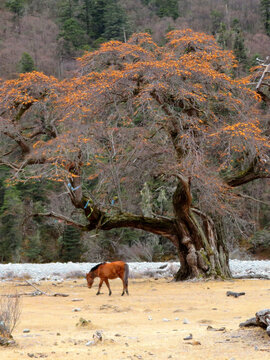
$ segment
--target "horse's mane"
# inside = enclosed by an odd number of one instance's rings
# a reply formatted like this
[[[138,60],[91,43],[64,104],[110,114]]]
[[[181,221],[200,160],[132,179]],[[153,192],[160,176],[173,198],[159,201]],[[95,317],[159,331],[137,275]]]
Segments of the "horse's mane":
[[[96,265],[92,268],[91,268],[90,272],[97,270],[99,266],[105,264],[105,262],[101,263],[100,263]]]

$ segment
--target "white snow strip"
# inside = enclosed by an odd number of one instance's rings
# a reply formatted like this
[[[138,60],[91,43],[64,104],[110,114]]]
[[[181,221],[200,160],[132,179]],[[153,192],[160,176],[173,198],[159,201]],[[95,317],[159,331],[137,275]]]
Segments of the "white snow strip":
[[[31,279],[35,281],[46,280],[58,281],[64,279],[83,277],[97,263],[77,263],[69,262],[67,263],[58,263],[36,264],[27,263],[23,264],[15,264],[11,263],[7,264],[0,264],[0,281],[3,281],[17,278],[21,279],[26,278]],[[174,275],[179,268],[179,262],[157,262],[153,263],[145,262],[131,262],[133,263],[128,263],[130,268],[130,278],[151,277],[170,277]],[[262,260],[248,261],[230,260],[230,267],[234,278],[263,278],[270,279],[270,261]]]

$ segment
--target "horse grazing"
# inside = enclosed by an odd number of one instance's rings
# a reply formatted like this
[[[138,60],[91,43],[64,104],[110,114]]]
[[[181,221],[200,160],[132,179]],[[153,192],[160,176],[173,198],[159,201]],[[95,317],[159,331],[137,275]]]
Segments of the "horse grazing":
[[[122,261],[115,261],[117,262],[105,263],[101,263],[93,267],[90,272],[86,274],[87,283],[89,288],[91,288],[95,278],[99,276],[100,280],[98,291],[96,295],[100,295],[100,290],[104,280],[109,290],[109,295],[112,294],[109,283],[108,279],[113,279],[120,278],[123,283],[123,288],[122,297],[125,292],[129,296],[128,289],[128,285],[129,265]]]

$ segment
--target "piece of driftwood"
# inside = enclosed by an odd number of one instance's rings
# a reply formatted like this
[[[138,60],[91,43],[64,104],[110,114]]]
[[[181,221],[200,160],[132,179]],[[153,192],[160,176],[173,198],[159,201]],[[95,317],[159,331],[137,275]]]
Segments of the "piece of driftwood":
[[[62,293],[57,293],[49,294],[45,292],[44,292],[39,289],[34,285],[27,280],[25,280],[27,284],[31,286],[35,289],[41,294],[39,295],[43,295],[55,297],[58,296],[67,297],[70,295]]]
[[[227,291],[226,295],[228,296],[232,296],[236,298],[240,296],[245,295],[245,292],[237,292]]]
[[[28,292],[12,294],[1,294],[1,296],[4,296],[12,298],[12,297],[23,296],[38,296],[43,295],[53,297],[59,296],[62,297],[66,297],[70,296],[68,294],[60,293],[54,293],[50,294],[43,291],[39,289],[34,285],[28,281],[26,280],[25,280],[28,286],[32,286],[36,291],[32,292]]]
[[[27,292],[12,294],[2,294],[0,295],[6,297],[10,298],[13,298],[23,296],[31,296],[31,297],[43,295],[41,292],[37,291],[32,291],[34,292]]]
[[[264,328],[269,336],[270,336],[270,309],[259,310],[255,315],[255,317],[251,318],[244,322],[239,325],[240,327],[244,327],[257,326]]]

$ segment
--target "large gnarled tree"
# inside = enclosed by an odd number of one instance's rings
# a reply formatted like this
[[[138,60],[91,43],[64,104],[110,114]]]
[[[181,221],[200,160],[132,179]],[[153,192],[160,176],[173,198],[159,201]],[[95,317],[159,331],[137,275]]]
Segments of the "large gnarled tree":
[[[47,178],[63,182],[72,203],[85,218],[84,224],[52,211],[44,215],[61,219],[86,231],[131,227],[164,236],[172,241],[178,251],[181,267],[177,275],[177,280],[198,277],[229,277],[228,252],[221,224],[223,213],[236,211],[234,204],[238,200],[233,188],[260,178],[268,178],[267,164],[269,147],[266,136],[263,132],[255,105],[259,100],[259,96],[247,87],[248,79],[235,79],[232,74],[237,65],[231,53],[220,49],[212,36],[186,30],[169,32],[166,45],[158,47],[148,34],[134,34],[127,43],[112,41],[102,45],[99,50],[87,53],[78,60],[79,66],[74,77],[60,82],[37,72],[21,75],[18,79],[5,82],[0,85],[1,153],[2,163],[12,168],[16,180]],[[170,206],[166,213],[159,214],[139,212],[140,190],[151,177],[175,185]],[[196,199],[196,208],[193,203],[192,194]],[[117,197],[117,206],[111,204]]]

